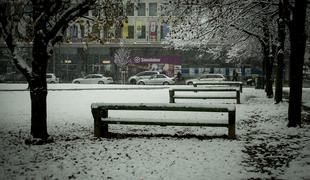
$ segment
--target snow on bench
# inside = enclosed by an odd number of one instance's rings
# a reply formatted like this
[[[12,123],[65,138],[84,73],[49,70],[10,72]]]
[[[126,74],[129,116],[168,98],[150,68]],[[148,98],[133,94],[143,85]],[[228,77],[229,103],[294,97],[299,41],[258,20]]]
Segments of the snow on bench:
[[[91,105],[91,109],[94,120],[94,135],[97,137],[109,137],[108,126],[109,124],[140,125],[148,125],[171,126],[199,126],[222,127],[228,127],[228,138],[235,139],[235,128],[236,110],[234,105],[204,105],[200,104],[178,103],[179,104],[171,103],[94,103]],[[185,120],[154,119],[128,118],[112,118],[108,116],[108,110],[119,110],[142,111],[180,111],[184,112],[188,111],[197,112],[215,112],[228,113],[228,120],[226,123],[220,122],[214,122],[208,121],[208,122]]]
[[[175,103],[175,99],[236,99],[236,103],[239,104],[240,104],[240,91],[236,89],[232,88],[200,88],[194,87],[196,88],[170,88],[169,91],[169,102],[171,103]],[[209,96],[203,95],[194,94],[192,95],[176,95],[175,91],[180,91],[187,92],[191,91],[196,92],[200,91],[205,92],[231,92],[235,91],[237,95],[233,96],[214,96],[207,95]]]
[[[199,85],[224,85],[235,86],[239,86],[240,93],[241,91],[242,93],[242,89],[243,83],[239,81],[219,81],[213,82],[215,81],[212,81],[208,82],[195,82],[194,81],[193,86],[196,87]]]

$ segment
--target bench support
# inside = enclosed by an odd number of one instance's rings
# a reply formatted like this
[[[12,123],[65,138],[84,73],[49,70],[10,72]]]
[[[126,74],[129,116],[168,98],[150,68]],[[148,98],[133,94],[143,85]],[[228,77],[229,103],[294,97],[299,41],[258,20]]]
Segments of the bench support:
[[[101,118],[107,118],[108,116],[108,110],[104,109],[101,110],[100,108],[92,108],[92,112],[94,119],[94,133],[95,137],[108,137],[109,135],[108,128],[108,124],[102,123]]]
[[[228,138],[233,139],[235,138],[235,118],[236,114],[235,116],[235,111],[229,111],[228,114],[228,122],[229,120],[228,125]]]
[[[170,96],[169,102],[171,103],[175,103],[175,97],[174,99],[175,91],[173,90],[169,90],[169,98]]]
[[[237,90],[236,93],[237,104],[240,104],[240,91]]]

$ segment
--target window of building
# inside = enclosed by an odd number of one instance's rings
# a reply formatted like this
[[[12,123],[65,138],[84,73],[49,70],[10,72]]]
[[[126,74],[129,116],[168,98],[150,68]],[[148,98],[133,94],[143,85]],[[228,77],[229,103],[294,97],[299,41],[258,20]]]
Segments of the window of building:
[[[70,30],[71,32],[70,31],[71,37],[77,38],[75,37],[78,37],[78,27],[76,25],[72,25]]]
[[[165,39],[169,32],[170,32],[169,25],[166,23],[162,23],[160,31],[160,37],[161,39]]]
[[[128,25],[128,34],[127,39],[134,39],[134,26],[132,25]]]
[[[122,30],[120,26],[116,26],[115,31],[115,38],[121,38],[122,36]]]
[[[157,16],[157,3],[149,3],[149,16]]]
[[[94,24],[92,28],[92,33],[91,34],[94,39],[92,40],[98,39],[100,36],[100,29],[99,24]]]
[[[84,25],[80,25],[81,37],[84,37],[85,35],[85,26]]]
[[[126,10],[126,15],[129,16],[134,16],[134,3],[127,3]]]
[[[147,26],[143,25],[139,27],[137,27],[137,38],[140,39],[145,39],[146,37],[146,27]]]
[[[138,3],[138,16],[145,16],[146,14],[146,4],[144,3]]]

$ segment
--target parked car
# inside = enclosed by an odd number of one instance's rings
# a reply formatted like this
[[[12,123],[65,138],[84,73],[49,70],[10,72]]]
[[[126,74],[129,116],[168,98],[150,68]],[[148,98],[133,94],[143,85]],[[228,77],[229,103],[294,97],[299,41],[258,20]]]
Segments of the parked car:
[[[46,79],[47,83],[59,83],[59,78],[56,77],[55,74],[51,73],[47,73],[46,75]]]
[[[135,75],[130,77],[128,80],[129,83],[132,84],[137,84],[137,82],[141,79],[147,79],[151,77],[151,76],[157,74],[161,74],[157,71],[145,71],[141,72]]]
[[[217,81],[223,81],[227,79],[221,74],[205,74],[201,75],[199,78],[193,79],[189,79],[184,82],[188,85],[192,85],[195,82],[202,82]]]
[[[146,78],[138,80],[137,84],[142,85],[166,85],[175,84],[175,79],[173,78],[171,78],[163,74],[156,74],[154,75],[149,78],[145,79]]]
[[[82,83],[80,84],[109,84],[113,83],[113,78],[111,77],[106,77],[101,74],[90,74],[88,75],[83,78],[78,78],[73,80],[72,83],[78,84]]]

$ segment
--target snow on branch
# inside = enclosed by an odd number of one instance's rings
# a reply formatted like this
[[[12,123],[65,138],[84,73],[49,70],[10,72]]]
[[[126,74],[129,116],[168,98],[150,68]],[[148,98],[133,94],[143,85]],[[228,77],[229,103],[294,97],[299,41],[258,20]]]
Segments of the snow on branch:
[[[16,67],[25,75],[26,79],[29,79],[31,75],[32,70],[30,66],[28,65],[23,57],[23,52],[18,47],[19,43],[18,43],[20,35],[20,28],[23,17],[22,19],[24,12],[23,13],[25,2],[25,1],[18,0],[14,0],[14,1],[9,0],[7,1],[0,1],[0,9],[1,7],[0,16],[0,35],[3,37],[6,44],[11,54],[11,57]]]
[[[125,68],[130,62],[131,61],[130,56],[130,50],[123,48],[125,47],[120,47],[122,48],[117,49],[114,56],[114,62],[117,66],[121,68]]]
[[[84,0],[84,1],[74,4],[67,9],[62,12],[60,12],[59,17],[60,17],[51,27],[47,35],[47,39],[51,40],[51,39],[55,38],[59,31],[67,24],[71,21],[80,16],[81,16],[91,9],[94,4],[95,4],[96,0]],[[57,42],[53,42],[54,45]]]

